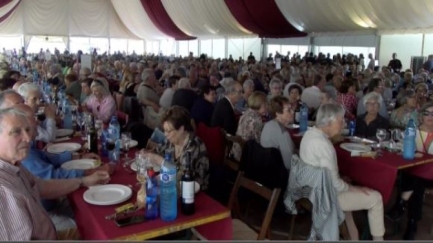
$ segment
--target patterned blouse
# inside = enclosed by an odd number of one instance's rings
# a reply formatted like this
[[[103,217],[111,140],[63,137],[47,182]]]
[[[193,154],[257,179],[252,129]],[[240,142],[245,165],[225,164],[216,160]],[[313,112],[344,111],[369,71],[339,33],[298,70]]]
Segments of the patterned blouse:
[[[347,118],[351,119],[355,119],[356,117],[356,110],[358,103],[358,101],[355,95],[347,93],[338,93],[337,95],[336,102],[344,107],[346,112],[345,115]]]
[[[402,107],[392,111],[390,117],[390,126],[394,128],[396,128],[405,129],[405,128],[408,123],[409,119],[413,119],[416,125],[418,126],[418,114],[417,110],[407,110],[403,107]]]
[[[200,185],[200,190],[207,190],[209,183],[209,160],[207,156],[207,151],[204,143],[198,137],[191,133],[189,134],[189,140],[182,149],[183,153],[180,157],[174,159],[178,171],[177,174],[177,179],[179,182],[185,167],[184,158],[186,154],[186,150],[191,152],[190,156],[192,164],[192,168],[194,172],[195,181],[197,181]],[[167,149],[171,149],[174,150],[174,145],[167,141],[166,143],[158,146],[156,151],[160,155],[164,157],[164,154]]]
[[[260,143],[260,136],[264,125],[261,117],[257,112],[251,109],[249,109],[241,116],[236,134],[236,135],[242,137],[243,140],[247,141],[252,139]],[[235,143],[231,151],[233,156],[236,160],[240,161],[242,153],[242,150],[239,144]]]

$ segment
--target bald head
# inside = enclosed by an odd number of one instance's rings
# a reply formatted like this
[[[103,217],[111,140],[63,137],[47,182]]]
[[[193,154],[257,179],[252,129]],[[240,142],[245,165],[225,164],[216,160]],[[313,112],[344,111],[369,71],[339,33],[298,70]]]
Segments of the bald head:
[[[0,109],[4,109],[9,108],[15,105],[20,104],[24,104],[24,100],[21,95],[20,95],[16,92],[12,90],[5,90],[7,91],[0,92]]]

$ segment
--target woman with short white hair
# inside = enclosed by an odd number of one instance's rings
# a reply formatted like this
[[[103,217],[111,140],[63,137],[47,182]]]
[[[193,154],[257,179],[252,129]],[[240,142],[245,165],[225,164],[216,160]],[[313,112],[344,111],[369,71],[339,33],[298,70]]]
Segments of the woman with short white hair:
[[[360,137],[371,138],[375,140],[376,134],[377,129],[389,129],[389,120],[380,115],[379,111],[383,102],[382,96],[375,92],[370,92],[364,96],[362,101],[366,109],[366,113],[359,115],[356,120],[356,124],[355,135]]]
[[[325,104],[320,106],[317,115],[316,122],[316,126],[306,131],[301,141],[299,154],[303,162],[316,167],[322,167],[329,170],[332,178],[332,183],[338,194],[338,201],[342,210],[346,212],[361,210],[368,210],[368,217],[371,234],[373,235],[373,240],[383,240],[383,236],[385,231],[384,222],[384,214],[382,198],[380,193],[369,188],[351,185],[344,181],[339,174],[336,152],[330,138],[341,133],[344,126],[344,116],[345,112],[343,107],[338,104],[330,103],[332,104]],[[351,216],[349,220],[346,218],[352,240],[357,240],[358,234]]]
[[[116,109],[116,105],[115,101],[108,90],[107,90],[102,81],[96,79],[92,81],[91,87],[92,95],[88,98],[87,98],[83,106],[83,110],[86,111],[91,112],[94,117],[101,120],[105,123],[108,123],[113,115],[115,115]]]

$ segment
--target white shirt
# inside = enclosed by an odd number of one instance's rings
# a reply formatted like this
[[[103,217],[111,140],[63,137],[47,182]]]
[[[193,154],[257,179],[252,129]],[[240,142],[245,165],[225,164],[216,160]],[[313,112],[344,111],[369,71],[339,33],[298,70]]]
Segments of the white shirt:
[[[312,86],[307,88],[303,91],[301,98],[302,102],[306,103],[308,107],[316,109],[320,106],[320,97],[321,93],[320,89],[316,86]]]
[[[162,95],[159,102],[160,106],[166,108],[170,108],[171,106],[172,101],[174,92],[176,92],[171,88],[167,88]]]
[[[329,169],[333,185],[338,193],[344,192],[349,189],[349,185],[344,181],[340,178],[338,168],[337,158],[335,150],[333,145],[325,133],[315,127],[306,131],[301,141],[300,148],[300,159],[307,164],[318,167],[323,167]]]
[[[56,133],[57,127],[56,129],[56,124],[55,120],[50,118],[46,118],[42,123],[37,126],[37,130],[38,134],[36,138],[36,140],[46,142],[44,143],[54,142],[54,141],[56,138]]]

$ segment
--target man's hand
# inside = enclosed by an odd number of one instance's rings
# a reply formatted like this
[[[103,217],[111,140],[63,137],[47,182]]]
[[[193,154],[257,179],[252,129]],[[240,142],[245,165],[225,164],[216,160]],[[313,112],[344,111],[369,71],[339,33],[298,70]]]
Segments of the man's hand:
[[[96,171],[96,172],[88,176],[83,177],[82,180],[84,186],[88,187],[97,185],[106,184],[109,182],[110,178],[109,174],[105,171]]]

